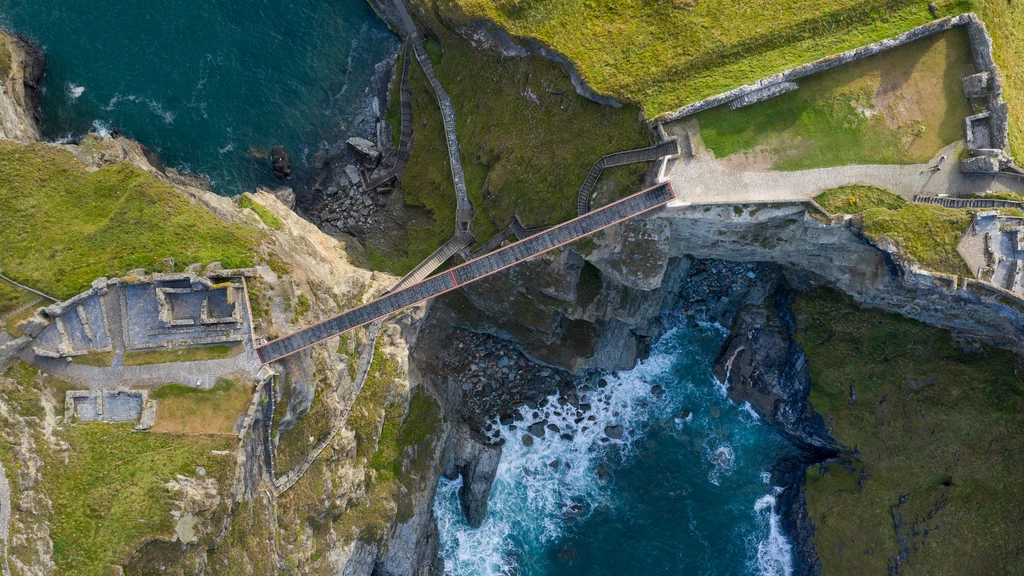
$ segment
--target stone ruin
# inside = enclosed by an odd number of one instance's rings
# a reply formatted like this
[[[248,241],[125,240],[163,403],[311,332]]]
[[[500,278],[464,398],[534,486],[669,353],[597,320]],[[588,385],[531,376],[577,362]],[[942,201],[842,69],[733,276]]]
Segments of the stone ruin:
[[[180,273],[146,275],[144,270],[136,270],[119,279],[98,278],[90,289],[68,300],[44,308],[23,328],[33,339],[33,351],[38,356],[52,358],[69,358],[90,353],[144,350],[242,342],[251,332],[244,278],[256,275],[253,269],[224,270],[214,262],[200,276],[197,264]]]
[[[148,391],[123,389],[103,390],[70,390],[65,393],[65,422],[98,422],[113,423],[136,422],[136,430],[146,430],[152,427],[155,419],[156,401],[148,399]]]
[[[1001,216],[998,210],[976,212],[970,226],[956,248],[974,275],[979,279],[1011,292],[1024,296],[1024,218]]]

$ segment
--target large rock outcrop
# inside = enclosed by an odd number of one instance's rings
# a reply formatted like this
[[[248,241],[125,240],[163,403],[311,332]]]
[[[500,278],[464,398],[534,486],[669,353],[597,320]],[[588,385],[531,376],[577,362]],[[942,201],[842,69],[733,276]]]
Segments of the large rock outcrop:
[[[0,138],[29,142],[41,140],[40,130],[41,114],[39,103],[39,95],[42,89],[46,65],[45,57],[42,51],[24,39],[0,30]]]

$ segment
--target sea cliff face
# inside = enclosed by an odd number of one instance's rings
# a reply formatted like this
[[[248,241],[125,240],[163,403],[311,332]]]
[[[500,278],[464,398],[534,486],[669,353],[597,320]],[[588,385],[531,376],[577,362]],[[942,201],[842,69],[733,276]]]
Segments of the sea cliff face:
[[[45,71],[45,57],[42,51],[23,39],[7,32],[0,31],[0,137],[24,142],[37,141],[41,138],[38,126],[41,116],[38,97]]]

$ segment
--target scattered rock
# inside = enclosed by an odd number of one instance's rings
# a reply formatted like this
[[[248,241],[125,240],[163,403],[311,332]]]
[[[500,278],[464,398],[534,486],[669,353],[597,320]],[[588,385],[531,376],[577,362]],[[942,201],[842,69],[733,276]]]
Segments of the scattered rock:
[[[545,433],[545,422],[538,422],[531,425],[527,430],[534,436],[540,438],[544,437]]]
[[[651,393],[655,395],[659,395],[664,394],[665,390],[661,385],[656,385],[651,387]]]
[[[349,180],[352,185],[358,185],[361,181],[360,174],[357,168],[350,164],[344,167],[344,171]]]
[[[557,460],[554,460],[549,463],[549,467],[556,469],[559,467],[559,460],[555,459]]]
[[[328,155],[328,150],[322,149],[314,153],[311,159],[311,163],[314,169],[319,170],[323,169]]]
[[[529,447],[533,445],[534,441],[533,436],[532,436],[528,434],[522,436],[522,441],[525,446]]]
[[[271,148],[271,165],[274,172],[278,179],[284,179],[291,175],[292,171],[291,160],[289,155],[283,146],[278,145]]]

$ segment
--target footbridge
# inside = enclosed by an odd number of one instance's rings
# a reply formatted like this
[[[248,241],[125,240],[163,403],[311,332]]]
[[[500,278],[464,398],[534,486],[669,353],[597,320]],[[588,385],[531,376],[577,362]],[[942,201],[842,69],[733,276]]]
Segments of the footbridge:
[[[676,197],[668,182],[643,191],[564,223],[534,234],[524,239],[464,264],[405,287],[398,286],[381,298],[293,334],[268,343],[256,349],[261,362],[270,363],[339,334],[382,318],[418,303],[445,293],[493,274],[615,224],[658,209]]]
[[[592,167],[580,188],[578,194],[578,215],[583,215],[589,211],[592,192],[603,171],[607,168],[635,163],[652,161],[660,159],[666,156],[676,155],[680,154],[679,143],[675,137],[650,147],[613,153],[601,157]]]

